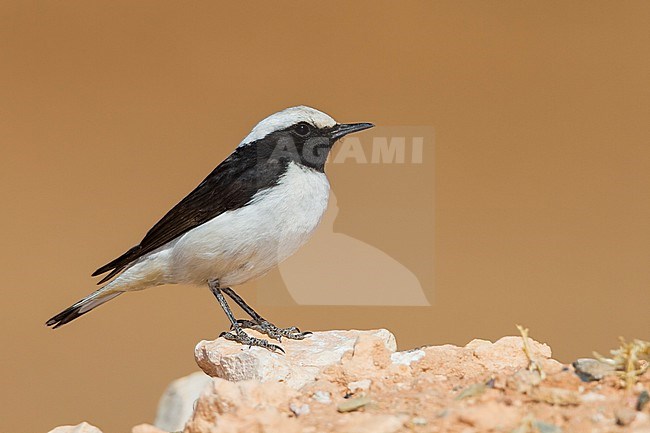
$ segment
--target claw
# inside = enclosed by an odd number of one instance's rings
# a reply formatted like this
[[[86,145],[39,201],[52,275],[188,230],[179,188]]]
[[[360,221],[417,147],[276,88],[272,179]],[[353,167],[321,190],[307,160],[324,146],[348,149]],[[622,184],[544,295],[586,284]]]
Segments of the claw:
[[[235,329],[236,333],[230,332],[222,332],[219,336],[228,340],[237,342],[244,345],[248,345],[250,349],[254,346],[261,347],[271,351],[272,352],[281,351],[284,355],[286,352],[280,346],[270,343],[266,340],[261,339],[249,336],[244,332],[240,329],[236,331]]]

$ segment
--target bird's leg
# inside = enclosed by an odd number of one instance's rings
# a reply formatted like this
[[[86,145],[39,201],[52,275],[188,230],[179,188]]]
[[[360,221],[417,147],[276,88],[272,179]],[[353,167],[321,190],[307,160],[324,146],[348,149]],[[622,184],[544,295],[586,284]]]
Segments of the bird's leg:
[[[225,291],[228,288],[220,289],[218,280],[209,280],[208,284],[211,291],[217,299],[228,318],[231,323],[231,332],[223,332],[220,336],[232,341],[235,341],[245,345],[262,347],[274,352],[278,350],[284,353],[284,350],[280,347],[265,340],[249,336],[243,331],[242,327],[235,318],[221,290]]]
[[[265,319],[254,310],[238,295],[230,288],[223,288],[222,291],[238,304],[253,320],[237,320],[238,325],[243,328],[252,329],[265,334],[279,341],[284,337],[297,340],[301,340],[311,334],[311,332],[302,332],[296,327],[280,328]]]

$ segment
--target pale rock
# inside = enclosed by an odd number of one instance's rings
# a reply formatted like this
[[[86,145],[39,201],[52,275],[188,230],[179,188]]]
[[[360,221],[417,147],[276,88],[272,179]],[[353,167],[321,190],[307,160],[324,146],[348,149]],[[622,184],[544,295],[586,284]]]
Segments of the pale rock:
[[[536,371],[531,371],[523,368],[510,377],[509,376],[506,382],[508,387],[522,393],[526,393],[530,391],[534,388],[540,385],[542,381],[540,374]]]
[[[403,365],[410,365],[411,363],[419,360],[425,356],[425,352],[420,349],[411,350],[400,352],[396,352],[391,355],[391,360],[394,364]]]
[[[417,361],[411,363],[410,368],[418,370],[430,371],[449,377],[465,377],[466,369],[468,363],[472,357],[471,351],[466,350],[457,346],[447,344],[439,346],[431,346],[423,348],[425,355]]]
[[[529,361],[524,352],[522,338],[513,336],[507,336],[501,338],[492,344],[484,341],[477,345],[473,346],[471,341],[465,348],[472,349],[473,355],[477,358],[477,362],[483,365],[488,371],[495,372],[511,370],[516,370],[527,366]],[[548,345],[535,341],[529,338],[528,341],[532,356],[535,361],[541,362],[544,368],[561,369],[562,365],[556,361],[551,360],[551,350]]]
[[[102,433],[100,429],[86,422],[82,422],[82,423],[72,426],[71,425],[67,426],[60,426],[53,429],[48,433]]]
[[[167,433],[168,431],[160,429],[153,425],[149,424],[141,424],[136,426],[132,428],[132,433]],[[179,431],[177,430],[171,430],[174,431]]]
[[[487,373],[511,373],[528,366],[529,360],[523,350],[523,342],[521,337],[508,336],[500,339],[493,343],[485,340],[474,339],[464,347],[460,347],[452,345],[432,346],[422,348],[426,356],[411,362],[411,367],[421,369],[434,371],[438,374],[461,378],[481,378]],[[562,370],[562,364],[552,359],[550,347],[530,339],[528,339],[532,357],[535,361],[540,363],[546,373],[554,373]]]
[[[345,354],[354,350],[363,352],[376,350],[375,344],[380,344],[384,350],[392,354],[396,349],[395,337],[386,329],[365,331],[338,331],[316,332],[304,340],[283,339],[281,344],[286,353],[275,353],[259,347],[248,347],[222,338],[212,341],[202,341],[196,346],[195,357],[198,365],[207,375],[231,381],[256,380],[263,382],[284,382],[292,388],[297,389],[314,380],[322,370],[329,366],[337,364],[343,359]],[[254,331],[247,330],[251,335],[261,338],[267,337]]]
[[[303,341],[283,340],[282,345],[287,354],[275,353],[256,347],[250,348],[221,338],[211,342],[203,341],[196,346],[195,357],[202,370],[214,378],[204,389],[197,401],[195,411],[185,426],[184,433],[305,433],[332,432],[363,433],[392,433],[405,431],[415,426],[422,431],[446,431],[444,425],[456,423],[459,432],[510,431],[518,426],[526,411],[522,398],[552,405],[574,404],[580,399],[578,393],[563,394],[561,389],[547,386],[542,389],[540,375],[528,369],[530,361],[524,352],[522,337],[505,337],[493,343],[485,340],[474,340],[463,347],[451,345],[425,347],[397,353],[394,336],[385,330],[370,331],[338,331],[318,332]],[[552,359],[549,347],[529,339],[531,358],[548,374],[558,372],[578,381],[571,373],[561,371],[561,365]],[[477,385],[484,386],[488,377],[497,390],[487,390],[471,399],[455,400],[452,384],[462,384],[463,389]],[[435,407],[445,400],[447,407],[434,418],[426,419],[423,412],[411,411],[407,408],[431,404]],[[508,395],[503,401],[494,401],[495,395]],[[249,330],[252,335],[262,338],[266,336]],[[387,398],[395,399],[395,406]]]
[[[155,419],[154,425],[160,429],[170,432],[181,431],[193,412],[195,403],[203,390],[213,379],[202,372],[196,372],[172,382],[165,391],[159,402]]]
[[[289,401],[297,396],[297,392],[283,383],[263,383],[252,380],[248,381],[232,382],[216,378],[206,388],[198,399],[194,413],[185,427],[185,433],[242,432],[282,432],[291,433],[300,431],[295,417],[291,416]]]
[[[598,381],[609,375],[615,374],[616,370],[615,366],[592,358],[580,358],[572,364],[577,375],[584,381]]]
[[[338,374],[341,381],[347,383],[367,379],[369,373],[377,373],[392,366],[391,355],[394,351],[385,344],[384,340],[373,334],[360,334],[354,344],[352,350],[343,354],[339,363],[329,366],[324,372],[334,376]]]

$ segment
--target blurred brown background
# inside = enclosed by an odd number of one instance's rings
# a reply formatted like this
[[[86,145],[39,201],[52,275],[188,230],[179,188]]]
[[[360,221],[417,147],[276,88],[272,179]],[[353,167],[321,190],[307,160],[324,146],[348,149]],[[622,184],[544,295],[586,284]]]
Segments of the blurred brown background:
[[[284,2],[4,1],[0,3],[0,197],[2,204],[0,352],[0,431],[35,432],[86,419],[109,432],[126,431],[137,422],[152,421],[158,398],[169,381],[194,370],[193,347],[200,339],[216,337],[227,320],[205,288],[166,287],[124,296],[58,331],[47,330],[43,321],[94,289],[89,273],[137,242],[149,227],[220,162],[261,118],[288,105],[309,104],[343,121],[372,121],[379,125],[421,125],[435,128],[435,175],[420,181],[373,175],[372,168],[346,162],[327,169],[341,209],[334,228],[382,249],[395,257],[417,230],[434,240],[428,258],[436,280],[425,284],[431,307],[390,307],[260,306],[263,313],[281,324],[299,324],[306,329],[387,327],[396,334],[401,348],[449,342],[463,344],[473,338],[493,339],[516,332],[515,322],[531,327],[531,336],[549,343],[563,362],[614,346],[619,335],[650,339],[648,304],[650,241],[650,5],[646,2],[344,2],[328,3]],[[408,220],[423,191],[432,191],[434,214],[427,225]],[[240,292],[255,303],[253,286]]]

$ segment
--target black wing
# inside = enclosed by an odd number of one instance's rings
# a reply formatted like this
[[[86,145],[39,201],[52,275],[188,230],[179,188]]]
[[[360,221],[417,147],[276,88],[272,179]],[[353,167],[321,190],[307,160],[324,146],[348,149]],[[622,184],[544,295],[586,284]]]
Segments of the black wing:
[[[254,146],[241,146],[230,156],[220,164],[189,194],[175,206],[149,230],[141,242],[114,260],[96,270],[91,276],[95,276],[111,271],[98,284],[104,283],[118,274],[135,260],[173,240],[179,236],[227,211],[240,208],[247,204],[258,191],[268,188],[276,184],[286,165],[278,161],[260,157]]]

